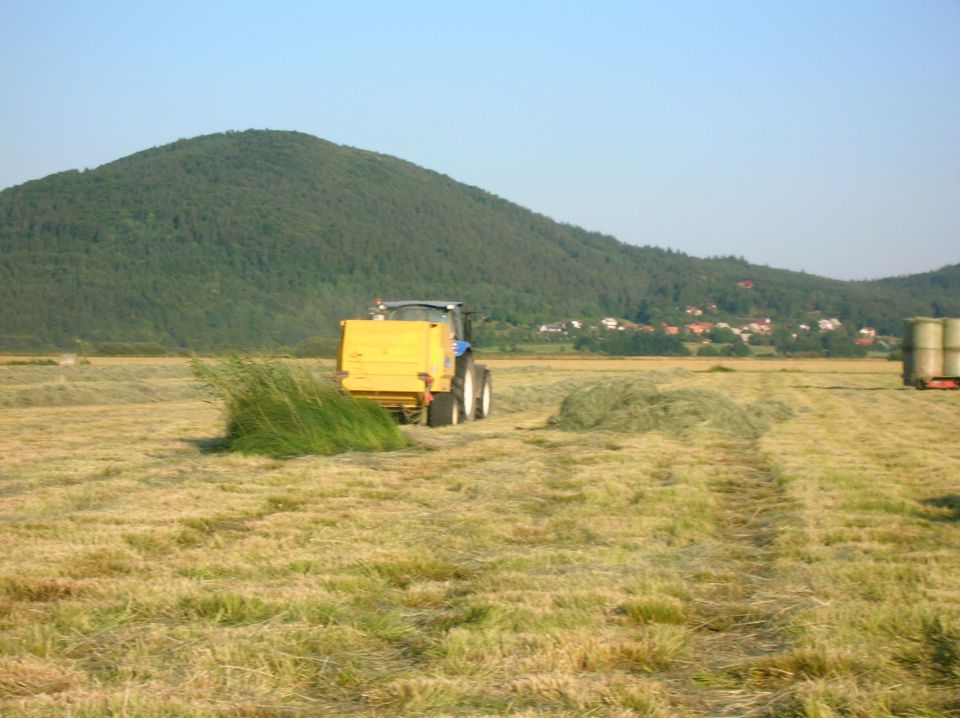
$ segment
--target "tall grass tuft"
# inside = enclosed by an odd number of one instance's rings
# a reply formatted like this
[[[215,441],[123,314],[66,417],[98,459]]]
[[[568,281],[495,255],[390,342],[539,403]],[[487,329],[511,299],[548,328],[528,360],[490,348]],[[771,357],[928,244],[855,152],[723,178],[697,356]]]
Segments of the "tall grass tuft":
[[[232,356],[207,363],[195,358],[190,361],[196,377],[224,400],[227,419],[226,448],[233,451],[283,458],[313,454],[333,454],[348,451],[386,451],[407,447],[407,441],[387,412],[373,402],[354,398],[343,392],[332,382],[315,378],[307,370],[274,360]]]

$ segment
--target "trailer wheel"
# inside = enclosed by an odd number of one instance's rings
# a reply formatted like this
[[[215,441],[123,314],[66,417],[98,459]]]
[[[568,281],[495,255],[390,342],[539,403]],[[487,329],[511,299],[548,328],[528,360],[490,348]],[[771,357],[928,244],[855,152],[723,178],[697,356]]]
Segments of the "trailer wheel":
[[[453,379],[453,394],[457,396],[460,406],[460,421],[465,422],[473,420],[475,416],[476,402],[476,375],[473,356],[468,353],[457,359],[455,375]]]
[[[427,410],[427,422],[430,427],[440,427],[458,424],[461,420],[460,409],[460,402],[454,392],[443,392],[439,393],[435,393],[433,400]]]
[[[479,377],[476,412],[475,416],[478,420],[490,417],[492,406],[492,379],[489,370],[479,365],[477,367],[477,373]]]

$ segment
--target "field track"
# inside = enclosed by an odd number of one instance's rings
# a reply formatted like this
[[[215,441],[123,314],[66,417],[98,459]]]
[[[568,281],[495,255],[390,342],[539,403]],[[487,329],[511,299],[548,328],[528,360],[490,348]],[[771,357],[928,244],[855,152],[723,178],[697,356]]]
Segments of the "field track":
[[[0,716],[602,716],[806,718],[960,716],[960,392],[919,392],[899,386],[899,364],[883,361],[493,359],[496,409],[491,420],[438,430],[404,427],[415,447],[397,452],[276,460],[222,453],[220,410],[195,386],[183,359],[94,359],[90,367],[0,367]],[[777,399],[795,413],[758,438],[700,429],[681,434],[563,433],[546,423],[569,391],[591,382],[623,380],[625,372],[654,380],[662,391],[712,389],[741,404]]]

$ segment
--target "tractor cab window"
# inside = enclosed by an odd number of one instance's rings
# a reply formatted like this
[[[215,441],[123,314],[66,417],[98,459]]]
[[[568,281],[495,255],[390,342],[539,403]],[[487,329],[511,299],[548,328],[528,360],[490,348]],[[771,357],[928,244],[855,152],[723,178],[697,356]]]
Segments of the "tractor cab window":
[[[410,305],[388,309],[385,314],[387,320],[396,321],[426,321],[439,324],[446,323],[455,337],[459,337],[461,333],[458,329],[457,324],[452,313],[439,308],[417,305]]]

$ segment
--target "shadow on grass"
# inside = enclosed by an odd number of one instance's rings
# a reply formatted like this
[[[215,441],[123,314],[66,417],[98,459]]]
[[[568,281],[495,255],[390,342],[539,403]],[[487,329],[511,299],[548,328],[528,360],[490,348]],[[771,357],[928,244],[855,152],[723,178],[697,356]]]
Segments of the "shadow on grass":
[[[204,454],[217,454],[227,451],[228,438],[224,436],[222,437],[190,438],[181,439],[182,442],[192,445]]]
[[[948,522],[960,522],[960,495],[954,494],[922,500],[922,504],[944,510],[940,515],[933,517],[933,520]]]

